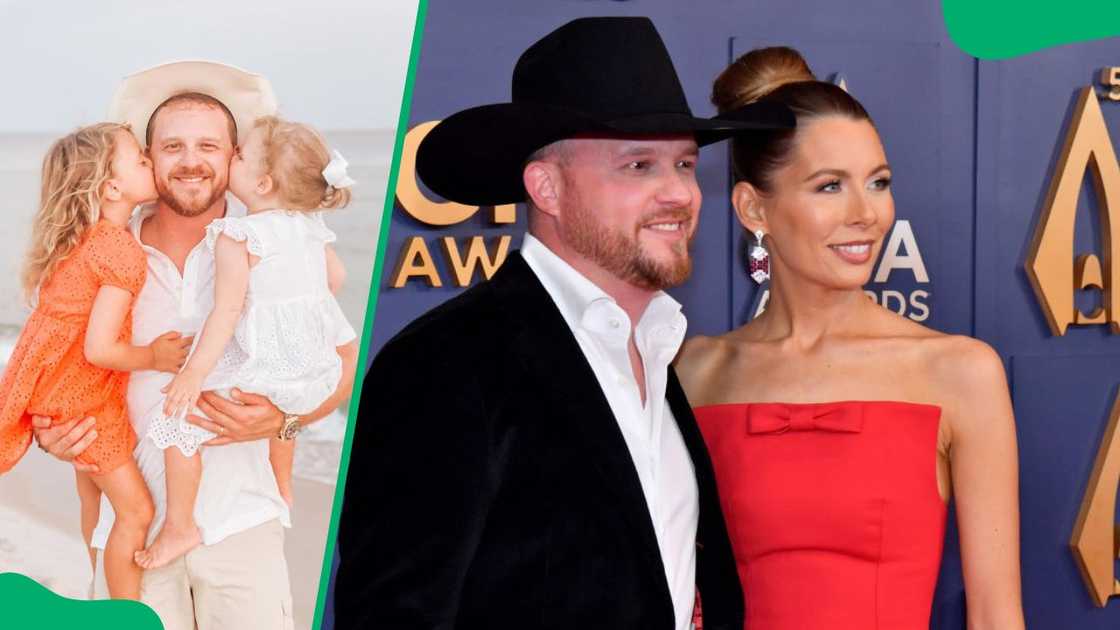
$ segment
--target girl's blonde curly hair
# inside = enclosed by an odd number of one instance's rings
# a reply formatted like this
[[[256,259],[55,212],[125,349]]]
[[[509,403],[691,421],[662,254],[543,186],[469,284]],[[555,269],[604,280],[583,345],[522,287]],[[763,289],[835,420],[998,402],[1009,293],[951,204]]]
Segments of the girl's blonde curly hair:
[[[336,188],[327,183],[322,172],[332,158],[326,143],[318,132],[308,125],[284,120],[274,116],[266,116],[257,119],[253,126],[263,131],[264,170],[271,176],[277,188],[278,195],[289,210],[306,211],[340,208],[350,203],[351,194],[348,188]]]
[[[22,286],[28,301],[33,302],[36,289],[50,278],[60,262],[74,250],[87,230],[100,219],[100,198],[102,186],[112,177],[111,164],[116,145],[116,132],[130,129],[127,125],[112,123],[98,123],[77,130],[58,140],[50,147],[43,161],[40,205],[33,226],[31,245],[25,257],[21,275]]]

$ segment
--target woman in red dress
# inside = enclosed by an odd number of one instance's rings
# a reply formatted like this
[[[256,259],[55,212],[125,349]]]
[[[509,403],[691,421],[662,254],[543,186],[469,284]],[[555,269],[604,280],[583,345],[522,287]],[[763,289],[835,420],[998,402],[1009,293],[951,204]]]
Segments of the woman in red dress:
[[[956,502],[970,629],[1023,629],[1020,584],[1017,461],[1013,414],[1001,360],[991,348],[976,339],[939,333],[877,306],[862,293],[894,215],[889,166],[877,133],[863,106],[839,87],[816,81],[799,53],[784,47],[749,52],[727,68],[714,84],[713,99],[722,114],[756,101],[778,102],[796,112],[797,130],[760,133],[734,140],[734,206],[739,220],[768,252],[768,268],[760,250],[751,248],[752,271],[773,273],[766,311],[746,325],[720,337],[690,339],[678,360],[678,371],[710,451],[745,596],[747,630],[853,629],[926,630],[940,561],[947,503],[951,493]]]

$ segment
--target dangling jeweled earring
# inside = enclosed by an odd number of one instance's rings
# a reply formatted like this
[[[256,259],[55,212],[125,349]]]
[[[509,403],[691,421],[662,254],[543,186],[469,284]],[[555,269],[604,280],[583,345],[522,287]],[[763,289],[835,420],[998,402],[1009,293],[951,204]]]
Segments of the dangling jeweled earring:
[[[768,252],[763,244],[763,239],[766,233],[760,229],[754,231],[754,235],[757,241],[757,243],[751,247],[748,254],[749,262],[749,270],[750,276],[757,284],[761,284],[770,279],[770,258]]]

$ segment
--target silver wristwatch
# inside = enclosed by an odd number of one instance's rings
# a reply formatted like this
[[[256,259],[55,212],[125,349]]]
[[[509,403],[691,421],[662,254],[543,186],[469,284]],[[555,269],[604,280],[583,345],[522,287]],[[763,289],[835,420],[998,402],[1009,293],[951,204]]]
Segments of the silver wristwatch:
[[[277,437],[280,441],[287,441],[294,440],[303,427],[299,420],[299,416],[295,414],[285,414],[284,418],[284,422]]]

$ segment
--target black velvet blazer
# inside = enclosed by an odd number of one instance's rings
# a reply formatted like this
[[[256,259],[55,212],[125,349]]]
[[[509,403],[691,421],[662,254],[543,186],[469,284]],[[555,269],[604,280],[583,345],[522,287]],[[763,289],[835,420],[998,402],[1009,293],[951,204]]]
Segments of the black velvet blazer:
[[[339,530],[340,564],[335,585],[336,629],[549,629],[673,630],[672,601],[642,489],[621,431],[590,367],[555,304],[519,254],[514,252],[490,281],[478,285],[420,317],[389,342],[376,357],[365,380],[355,430]],[[699,493],[697,581],[702,598],[705,630],[742,630],[742,596],[706,449],[680,385],[670,367],[666,396],[694,464]]]

